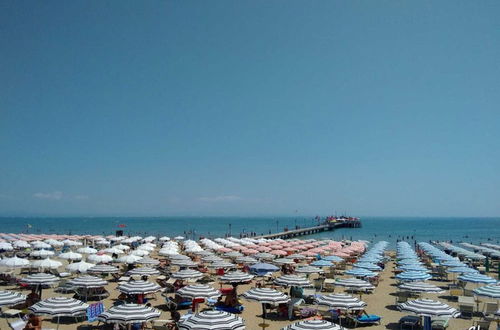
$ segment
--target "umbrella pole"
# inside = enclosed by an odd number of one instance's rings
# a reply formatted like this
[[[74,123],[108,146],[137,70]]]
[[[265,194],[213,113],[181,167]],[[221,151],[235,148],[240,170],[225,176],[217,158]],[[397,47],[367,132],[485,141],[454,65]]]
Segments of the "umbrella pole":
[[[60,317],[58,314],[57,319],[57,325],[56,329],[59,329]]]

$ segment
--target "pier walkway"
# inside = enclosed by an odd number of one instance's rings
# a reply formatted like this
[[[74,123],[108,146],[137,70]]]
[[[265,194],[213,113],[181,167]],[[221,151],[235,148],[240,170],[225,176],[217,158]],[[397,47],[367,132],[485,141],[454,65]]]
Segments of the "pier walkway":
[[[325,231],[331,231],[337,228],[348,227],[353,228],[357,228],[361,227],[361,222],[358,220],[351,220],[347,221],[338,221],[311,227],[300,228],[281,232],[274,233],[258,236],[256,238],[276,239],[278,238],[283,239],[287,239],[299,236],[308,235],[317,233]]]

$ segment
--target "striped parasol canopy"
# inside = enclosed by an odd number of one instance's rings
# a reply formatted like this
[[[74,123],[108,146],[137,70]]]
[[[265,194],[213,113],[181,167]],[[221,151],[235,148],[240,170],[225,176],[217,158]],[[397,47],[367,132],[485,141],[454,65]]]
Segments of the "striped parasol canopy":
[[[423,266],[418,264],[410,264],[406,265],[403,265],[399,267],[397,267],[404,271],[410,271],[425,272],[429,272],[429,270]]]
[[[270,260],[275,258],[277,256],[266,252],[262,252],[254,255],[255,258],[260,259]]]
[[[172,274],[171,276],[172,278],[181,279],[195,279],[200,278],[204,276],[204,274],[196,270],[189,269],[186,269],[179,271]]]
[[[148,276],[159,275],[160,273],[158,270],[150,267],[140,267],[131,270],[126,273],[129,275],[135,275]]]
[[[433,277],[429,274],[425,272],[413,271],[405,271],[395,276],[398,280],[405,281],[424,281],[429,279]]]
[[[323,273],[325,272],[321,269],[313,266],[306,265],[308,266],[303,266],[299,267],[296,269],[296,273],[310,274],[315,273]]]
[[[188,285],[183,287],[176,292],[176,294],[183,298],[190,299],[202,298],[205,299],[215,299],[221,296],[221,292],[208,285],[196,284],[194,285]]]
[[[79,300],[67,297],[53,297],[40,301],[30,307],[28,309],[37,315],[64,316],[75,316],[80,315],[85,313],[89,305]]]
[[[290,299],[288,296],[283,293],[273,289],[269,288],[253,288],[248,291],[242,294],[242,297],[248,300],[257,301],[263,304],[272,304],[274,305],[284,303],[288,303]]]
[[[230,258],[234,258],[243,256],[243,254],[239,252],[235,251],[230,251],[232,252],[228,252],[223,255]]]
[[[487,285],[474,289],[473,291],[474,295],[478,296],[491,298],[496,299],[500,299],[500,285]]]
[[[3,306],[10,306],[25,302],[25,301],[27,297],[19,292],[4,291],[0,291],[0,307]]]
[[[339,279],[334,282],[334,285],[339,286],[345,287],[349,289],[367,290],[374,289],[374,286],[370,283],[366,281],[354,278],[347,278],[345,279]]]
[[[379,271],[383,269],[379,266],[373,263],[367,262],[358,262],[353,264],[353,267],[365,269],[372,271]]]
[[[322,295],[318,296],[315,300],[317,304],[327,306],[334,309],[351,310],[362,310],[368,305],[359,299],[347,294],[330,294],[328,295]]]
[[[254,258],[246,256],[242,256],[244,257],[239,257],[234,260],[238,263],[245,264],[254,264],[258,262],[258,260]]]
[[[301,254],[296,253],[294,254],[293,254],[286,256],[286,258],[293,259],[302,260],[306,258],[307,257]]]
[[[239,271],[235,271],[233,272],[229,272],[220,277],[220,281],[224,283],[235,283],[233,284],[240,283],[245,283],[251,281],[254,277],[254,275],[253,275]]]
[[[195,314],[183,322],[179,325],[179,329],[184,330],[245,330],[244,320],[234,314],[222,311],[211,310],[207,310]]]
[[[458,277],[459,280],[467,282],[476,283],[493,284],[497,283],[497,280],[489,276],[477,273],[471,273],[469,274],[465,274]]]
[[[119,271],[119,269],[117,267],[109,265],[103,264],[99,264],[95,266],[88,269],[87,272],[90,273],[108,273],[106,274],[118,273]]]
[[[293,259],[285,258],[277,258],[279,259],[274,259],[272,262],[276,264],[281,264],[279,265],[288,264],[295,264],[295,261]]]
[[[149,257],[144,257],[135,262],[135,264],[150,265],[159,265],[160,263],[160,261],[156,259]]]
[[[312,285],[308,279],[302,276],[296,275],[284,275],[275,279],[274,282],[277,285],[288,287],[289,286],[293,286],[308,287],[312,286]]]
[[[221,269],[222,268],[232,268],[236,267],[236,265],[232,263],[224,261],[217,261],[219,262],[214,262],[208,265],[209,268]]]
[[[175,265],[181,267],[195,267],[199,264],[189,259],[176,259],[171,262],[172,265]]]
[[[88,275],[84,275],[73,279],[68,281],[68,285],[69,284],[76,288],[100,288],[105,286],[109,283],[108,282],[100,278],[93,276]]]
[[[282,330],[345,330],[346,328],[340,326],[340,325],[326,321],[327,320],[304,320],[306,321],[301,321],[287,326],[281,329]]]
[[[455,318],[460,316],[460,312],[454,308],[442,302],[429,299],[418,299],[410,301],[404,303],[398,304],[398,309],[401,311],[411,312],[420,316],[437,317],[435,316],[442,317]]]
[[[117,287],[117,290],[126,294],[147,294],[157,292],[162,290],[162,289],[158,284],[146,281],[140,280],[136,280],[138,281],[132,281],[121,284]]]
[[[373,277],[377,275],[378,274],[367,269],[359,268],[353,268],[345,272],[346,275],[349,275],[357,277]]]
[[[440,293],[444,292],[444,290],[437,286],[429,283],[421,282],[406,282],[398,286],[400,289],[405,291],[418,292],[436,293]]]
[[[112,307],[98,316],[98,320],[105,323],[126,324],[137,323],[141,323],[151,321],[160,317],[161,313],[160,311],[156,309],[145,305],[133,304],[123,304],[116,306]]]
[[[461,266],[459,267],[451,267],[446,270],[446,272],[451,273],[472,274],[480,273],[479,272],[479,271],[475,269],[465,266]]]
[[[49,286],[54,284],[60,280],[61,279],[56,276],[51,274],[43,273],[34,273],[36,274],[31,274],[26,277],[21,279],[20,282],[29,285],[40,285]]]
[[[207,255],[209,256],[202,257],[202,261],[206,262],[210,262],[223,261],[224,259],[218,256],[214,255]]]

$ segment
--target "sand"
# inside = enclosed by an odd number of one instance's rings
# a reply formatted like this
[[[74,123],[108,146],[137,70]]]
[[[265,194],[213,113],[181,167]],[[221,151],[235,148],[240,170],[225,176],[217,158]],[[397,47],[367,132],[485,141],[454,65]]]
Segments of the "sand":
[[[397,291],[396,282],[393,271],[396,264],[392,261],[387,263],[386,268],[380,274],[380,282],[372,294],[363,294],[362,298],[368,305],[366,311],[370,314],[376,314],[383,317],[380,325],[363,325],[358,327],[374,329],[399,329],[398,321],[402,317],[409,314],[398,311],[395,305],[395,294]],[[247,329],[263,329],[259,326],[262,322],[261,315],[262,311],[260,303],[252,302],[241,299],[246,309],[240,315],[245,321]],[[273,330],[282,328],[297,321],[291,321],[278,317],[271,313],[266,321],[269,326],[265,329]],[[469,329],[477,318],[471,319],[464,319],[460,318],[450,320],[449,329]],[[165,298],[158,294],[156,300],[150,300],[151,305],[163,311],[160,319],[170,319],[170,314],[166,309],[164,305]],[[96,328],[97,322],[94,322],[92,327],[88,322],[72,323],[68,323],[60,324],[59,329],[91,329]],[[106,289],[110,292],[111,296],[103,301],[106,308],[110,307],[120,293],[116,290],[117,282],[110,282]],[[439,300],[455,307],[458,307],[456,302],[448,300],[445,294],[422,294],[421,297],[435,299]],[[54,296],[64,296],[71,297],[73,294],[63,294],[57,293],[52,289],[44,289],[42,298],[46,298]],[[57,326],[50,318],[44,317],[43,328],[56,328]],[[15,320],[15,318],[0,318],[0,329],[10,329],[7,320]],[[238,293],[242,293],[251,288],[254,284],[247,285],[240,285],[238,288]],[[442,287],[446,287],[450,282],[431,281],[427,281]],[[2,286],[0,290],[18,290],[16,287],[8,286]],[[334,292],[345,292],[342,288],[337,287]],[[492,323],[489,329],[496,329],[496,324]],[[219,282],[212,285],[216,288],[220,287]],[[181,314],[187,313],[187,310],[181,310]],[[279,290],[288,291],[285,287]],[[310,278],[315,279],[314,274]],[[152,281],[156,277],[151,277]],[[203,304],[199,307],[203,309]],[[8,309],[4,306],[3,310]],[[23,292],[27,294],[28,290]]]

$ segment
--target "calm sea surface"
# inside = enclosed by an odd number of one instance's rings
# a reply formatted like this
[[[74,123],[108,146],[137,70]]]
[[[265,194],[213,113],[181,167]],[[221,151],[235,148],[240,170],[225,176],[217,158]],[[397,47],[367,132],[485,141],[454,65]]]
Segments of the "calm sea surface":
[[[230,233],[237,238],[240,233],[254,232],[258,234],[281,231],[286,227],[293,229],[296,225],[303,227],[317,224],[314,219],[301,217],[138,217],[134,218],[118,217],[91,217],[45,218],[2,217],[0,221],[0,232],[9,233],[17,233],[26,232],[30,233],[89,234],[113,234],[117,230],[123,229],[126,234],[173,236],[180,235],[197,238],[201,236],[214,237],[220,237]],[[453,218],[365,217],[362,221],[362,228],[345,228],[303,237],[315,238],[381,240],[386,240],[393,243],[400,239],[423,241],[436,240],[451,240],[457,242],[464,241],[476,243],[481,242],[499,243],[500,239],[500,218]],[[124,229],[118,226],[125,225]]]

